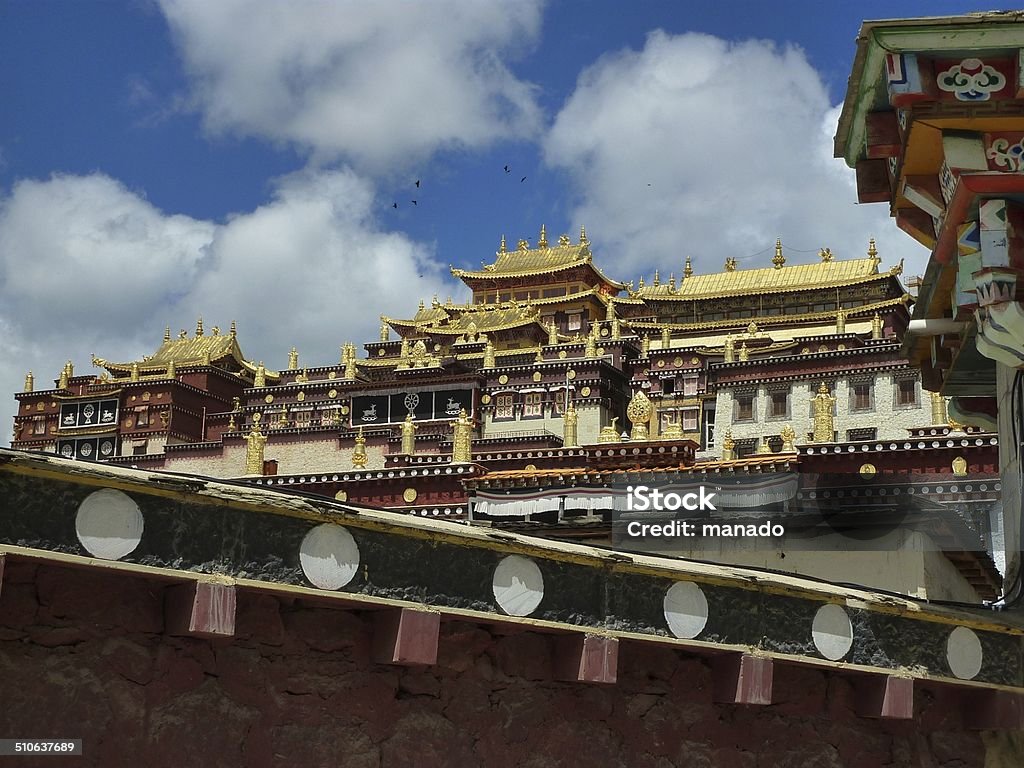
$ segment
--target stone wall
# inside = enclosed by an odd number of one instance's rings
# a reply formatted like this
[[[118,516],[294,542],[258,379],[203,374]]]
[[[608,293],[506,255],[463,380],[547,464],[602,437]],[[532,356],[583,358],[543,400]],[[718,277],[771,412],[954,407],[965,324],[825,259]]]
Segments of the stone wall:
[[[777,663],[772,706],[742,706],[713,704],[710,670],[705,659],[650,644],[621,642],[617,685],[593,686],[552,681],[552,635],[490,628],[455,621],[442,623],[437,665],[419,669],[379,665],[370,662],[370,623],[366,615],[243,591],[239,595],[235,638],[213,641],[164,634],[163,583],[125,574],[8,562],[0,595],[0,733],[5,737],[84,738],[84,758],[20,758],[16,765],[159,766],[378,766],[591,766],[756,768],[864,768],[872,766],[926,766],[930,768],[993,768],[1020,764],[1020,734],[985,737],[961,727],[948,687],[917,690],[914,721],[889,721],[856,717],[850,677]]]

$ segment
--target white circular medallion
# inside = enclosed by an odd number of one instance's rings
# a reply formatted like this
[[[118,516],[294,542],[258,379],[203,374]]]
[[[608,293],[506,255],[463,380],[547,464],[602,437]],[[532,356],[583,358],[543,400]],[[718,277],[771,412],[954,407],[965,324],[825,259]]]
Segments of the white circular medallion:
[[[336,590],[348,584],[357,574],[360,558],[359,549],[352,535],[343,527],[333,524],[322,524],[310,530],[304,538],[300,546],[300,565],[307,579],[316,587],[328,590]]]
[[[843,658],[849,651],[852,646],[853,638],[853,630],[851,622],[847,613],[841,606],[834,604],[827,604],[819,608],[815,615],[812,626],[812,636],[815,647],[825,658],[835,661]]]
[[[667,591],[664,599],[663,610],[669,629],[676,638],[695,638],[703,631],[708,619],[708,602],[701,588],[692,582],[679,581],[672,585]]]
[[[956,627],[950,634],[947,640],[946,654],[950,669],[955,676],[960,679],[970,680],[977,676],[981,669],[983,658],[983,652],[980,641],[976,633],[967,627]]]
[[[103,489],[92,493],[80,503],[76,517],[76,534],[83,547],[94,557],[110,560],[117,560],[134,551],[140,542],[144,526],[142,513],[133,499],[123,492],[112,489]]]
[[[543,578],[538,566],[530,559],[516,555],[509,555],[502,560],[495,569],[492,582],[492,590],[499,607],[509,615],[516,616],[528,616],[539,606],[544,594]]]

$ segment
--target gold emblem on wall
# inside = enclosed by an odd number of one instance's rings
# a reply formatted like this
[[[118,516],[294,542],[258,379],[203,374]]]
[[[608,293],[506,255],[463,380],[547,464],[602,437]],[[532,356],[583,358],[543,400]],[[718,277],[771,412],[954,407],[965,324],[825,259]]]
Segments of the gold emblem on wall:
[[[678,367],[682,366],[683,362],[682,358],[678,356],[674,358],[673,363],[674,366]]]
[[[690,362],[694,365],[699,365],[701,360],[697,357],[693,357]]]
[[[580,392],[581,396],[586,397],[590,396],[591,392],[591,388],[588,386],[584,386],[581,390]]]
[[[538,371],[533,373],[533,381],[535,382],[539,382],[542,380],[542,376],[541,372]]]
[[[952,470],[955,477],[966,477],[968,472],[968,465],[966,460],[962,455],[954,459],[952,463]]]
[[[335,389],[331,389],[328,393],[328,397],[332,399],[336,398],[339,392]]]
[[[573,369],[569,369],[566,375],[568,379],[573,380],[576,378],[576,371]]]
[[[498,380],[499,384],[506,384],[509,380],[507,375],[502,374],[499,378]]]
[[[414,503],[418,496],[418,493],[416,489],[411,487],[407,487],[403,492],[403,500],[407,503]]]
[[[301,402],[305,400],[306,396],[305,392],[300,391],[297,395],[297,400]]]
[[[347,405],[341,407],[340,411],[341,411],[342,415],[348,415],[350,411],[350,407]]]
[[[658,368],[663,368],[665,365],[665,360],[663,359],[659,359],[656,364]]]
[[[525,465],[524,470],[534,472],[532,471],[537,471],[537,466],[533,463]]]
[[[348,500],[348,495],[346,491],[340,489],[335,495],[335,499],[339,501],[344,502]]]
[[[275,397],[271,394],[267,394],[264,399],[265,403],[269,404],[273,402]]]
[[[488,404],[490,403],[492,398],[489,394],[484,394],[481,398],[481,402],[484,404]]]
[[[564,350],[560,350],[558,354],[559,359],[565,359],[567,356],[567,352]]]
[[[337,375],[336,371],[331,370],[328,374],[328,380],[332,380],[336,379]]]
[[[860,466],[859,473],[861,478],[865,480],[871,480],[877,473],[877,469],[872,463],[866,463]]]

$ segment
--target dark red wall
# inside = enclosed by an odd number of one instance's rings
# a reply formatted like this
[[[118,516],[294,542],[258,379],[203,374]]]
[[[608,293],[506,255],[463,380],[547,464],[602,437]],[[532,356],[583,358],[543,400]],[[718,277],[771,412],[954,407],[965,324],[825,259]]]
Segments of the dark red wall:
[[[17,758],[16,766],[417,766],[588,766],[758,768],[870,768],[874,766],[983,767],[985,751],[978,733],[961,730],[954,707],[940,691],[918,690],[915,722],[890,722],[856,717],[849,680],[803,667],[776,665],[774,705],[759,707],[718,705],[711,702],[710,673],[705,660],[651,644],[621,643],[618,684],[604,687],[552,682],[550,636],[532,633],[499,634],[495,629],[458,622],[442,623],[438,665],[420,670],[371,664],[369,623],[361,614],[240,592],[236,637],[226,642],[163,635],[163,584],[126,575],[8,561],[0,594],[0,737],[84,738],[85,757]]]

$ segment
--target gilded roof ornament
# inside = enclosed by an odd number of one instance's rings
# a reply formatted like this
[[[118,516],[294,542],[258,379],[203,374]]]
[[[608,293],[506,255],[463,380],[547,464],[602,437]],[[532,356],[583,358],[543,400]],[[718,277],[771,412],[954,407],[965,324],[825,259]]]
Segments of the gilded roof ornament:
[[[453,446],[452,463],[468,463],[472,461],[472,422],[467,415],[465,408],[460,410],[460,414],[453,424]]]
[[[499,255],[507,253],[507,247],[506,238],[504,234],[501,237],[499,249],[496,254]]]
[[[660,285],[660,274],[659,270],[656,269],[653,280],[653,285],[656,286]]]
[[[213,326],[212,330],[212,334],[215,338],[220,336],[220,327],[218,326]]]
[[[669,290],[671,293],[675,293],[676,289],[676,283],[674,273],[670,273]]]
[[[207,366],[211,365],[211,359],[210,350],[208,346],[203,348],[200,361],[201,365]]]
[[[683,279],[691,277],[693,273],[692,262],[691,255],[686,257],[683,274]]]
[[[176,379],[176,366],[173,359],[168,363],[166,375],[168,379]]]
[[[164,337],[163,338],[164,342],[167,342],[171,340],[171,334],[170,327],[168,324],[165,329]]]
[[[826,263],[833,261],[833,255],[830,249],[826,247],[819,250],[819,255],[821,262]]]
[[[195,335],[196,338],[202,337],[204,335],[203,322],[201,315],[197,320]]]
[[[563,419],[563,448],[578,447],[577,425],[578,423],[578,415],[572,400],[570,399],[566,407]]]
[[[756,321],[751,321],[747,328],[748,335],[752,336],[758,334],[758,327]]]
[[[423,299],[420,299],[418,306],[418,310],[421,312],[425,310],[425,303]]]
[[[183,329],[182,328],[179,332],[178,336],[179,340],[183,340],[187,339],[187,330]]]
[[[482,368],[492,368],[496,367],[495,350],[493,343],[489,340],[485,344],[484,350]]]
[[[724,362],[730,363],[735,361],[735,344],[731,334],[726,337],[724,348]]]
[[[138,363],[134,362],[131,367],[130,377],[130,381],[136,382],[140,380],[140,367]]]
[[[570,237],[566,234],[562,234],[558,239],[558,245],[563,247],[571,245]]]
[[[589,240],[586,234],[585,227],[581,225],[580,234],[579,245],[589,245]]]
[[[539,237],[538,244],[538,248],[548,248],[549,245],[546,234],[546,227],[542,224]]]
[[[879,313],[877,312],[872,316],[871,333],[871,338],[874,340],[878,340],[882,339],[883,331],[883,324]]]
[[[558,336],[558,332],[557,327],[553,320],[547,324],[548,336],[548,345],[556,345],[559,343]]]
[[[736,271],[737,265],[737,261],[735,257],[727,257],[725,261],[725,272],[732,272]]]
[[[783,250],[781,240],[781,238],[778,238],[775,247],[775,254],[772,261],[774,268],[781,269],[785,264],[785,258],[783,254]]]
[[[237,431],[237,424],[235,419],[235,415],[233,412],[230,416],[229,421],[227,428],[227,432],[233,432]]]
[[[366,443],[366,439],[363,432],[363,428],[361,425],[355,438],[355,442],[352,457],[352,463],[354,468],[361,469],[366,467],[367,462]]]
[[[262,360],[260,361],[255,372],[254,387],[261,388],[266,386],[266,369]]]
[[[836,400],[830,393],[826,383],[822,382],[818,389],[818,394],[812,399],[813,411],[813,436],[814,442],[825,443],[833,442],[835,435],[835,429],[834,408]]]
[[[649,433],[648,424],[653,413],[652,403],[643,390],[638,390],[628,404],[626,414],[633,426],[629,438],[634,441],[645,441],[649,439]]]
[[[30,370],[27,374],[25,378],[23,392],[32,392],[34,389],[34,376],[32,371]]]
[[[389,340],[390,330],[388,324],[382,320],[380,328],[380,333],[379,338],[381,342],[386,342]]]
[[[254,475],[263,473],[263,467],[265,446],[268,438],[261,433],[258,422],[253,425],[251,432],[246,437],[247,448],[246,453],[246,474]]]
[[[739,361],[744,362],[749,360],[749,352],[745,341],[741,343],[739,354]]]
[[[734,453],[735,443],[731,435],[731,430],[725,430],[722,446],[722,460],[730,460],[734,459]]]
[[[236,323],[233,319],[230,326],[229,337],[234,340],[237,336],[237,332]]]
[[[867,256],[872,259],[878,258],[878,252],[876,247],[876,243],[874,238],[870,238],[867,252]]]
[[[792,426],[787,424],[781,431],[780,435],[782,442],[781,452],[788,453],[792,453],[796,452],[795,444],[796,434]]]
[[[522,251],[527,251],[529,248],[528,240],[524,239],[519,239],[517,245],[517,250]]]
[[[643,336],[641,344],[641,357],[645,358],[649,357],[650,347],[650,335],[648,334]]]

